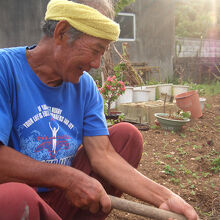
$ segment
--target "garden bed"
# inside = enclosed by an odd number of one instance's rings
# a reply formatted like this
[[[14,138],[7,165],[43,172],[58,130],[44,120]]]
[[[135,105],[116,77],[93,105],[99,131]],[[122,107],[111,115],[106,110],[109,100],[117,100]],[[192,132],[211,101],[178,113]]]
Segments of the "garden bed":
[[[212,97],[207,97],[206,106],[202,118],[197,120],[193,120],[186,124],[184,128],[181,132],[175,132],[165,131],[153,125],[148,131],[141,131],[144,138],[144,152],[138,170],[145,175],[157,182],[169,188],[182,197],[196,209],[201,219],[206,220],[215,220],[220,219],[220,180],[219,182],[220,173],[211,162],[220,155],[220,94]],[[107,220],[141,220],[148,219],[136,215],[130,214],[115,210],[113,210]],[[123,195],[123,197],[135,201],[135,199],[127,195]]]

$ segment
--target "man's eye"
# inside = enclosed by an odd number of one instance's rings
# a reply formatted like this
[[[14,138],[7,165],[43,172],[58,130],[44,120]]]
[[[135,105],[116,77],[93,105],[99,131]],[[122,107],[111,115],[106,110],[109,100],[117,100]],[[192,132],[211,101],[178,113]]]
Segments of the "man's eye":
[[[93,50],[93,54],[97,55],[98,54],[101,52],[97,50]]]

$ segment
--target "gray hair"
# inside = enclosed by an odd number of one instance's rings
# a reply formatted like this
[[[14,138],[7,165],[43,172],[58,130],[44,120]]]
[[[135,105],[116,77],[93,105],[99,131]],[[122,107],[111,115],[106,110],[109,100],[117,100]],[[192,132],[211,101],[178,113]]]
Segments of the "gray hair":
[[[74,2],[87,5],[96,9],[101,13],[108,17],[112,19],[114,18],[114,12],[112,0],[71,0]],[[58,22],[59,21],[49,20],[48,21],[44,21],[42,25],[42,30],[45,36],[49,37],[53,37],[54,31]],[[70,42],[71,42],[77,39],[82,35],[84,34],[83,32],[79,31],[73,27],[71,25],[70,28],[67,33],[69,34],[70,38]]]

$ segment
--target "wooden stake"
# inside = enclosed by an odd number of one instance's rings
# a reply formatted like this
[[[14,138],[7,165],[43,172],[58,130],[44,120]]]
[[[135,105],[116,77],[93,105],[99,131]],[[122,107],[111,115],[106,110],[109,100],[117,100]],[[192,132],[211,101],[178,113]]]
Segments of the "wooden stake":
[[[150,206],[149,206],[135,202],[134,202],[116,197],[109,195],[111,201],[112,207],[113,208],[127,212],[146,217],[159,220],[167,220],[168,218],[172,218],[178,220],[188,220],[182,215],[180,215],[175,213]]]

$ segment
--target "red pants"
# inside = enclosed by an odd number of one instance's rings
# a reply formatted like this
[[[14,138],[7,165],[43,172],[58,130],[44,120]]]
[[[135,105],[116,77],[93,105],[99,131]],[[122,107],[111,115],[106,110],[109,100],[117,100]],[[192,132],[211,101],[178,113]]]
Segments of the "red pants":
[[[60,219],[67,220],[103,220],[108,216],[100,211],[96,214],[92,214],[89,212],[70,205],[65,198],[64,193],[60,190],[56,190],[49,192],[37,194],[32,188],[25,184],[17,183],[6,183],[0,185],[0,220],[45,220],[56,220]],[[143,141],[140,132],[132,125],[128,123],[120,123],[109,128],[110,133],[109,138],[116,151],[127,161],[134,167],[137,168],[139,161],[140,161],[143,149]],[[108,194],[117,196],[121,196],[122,193],[92,171],[84,148],[83,147],[78,151],[73,163],[73,167],[82,171],[100,181]]]

